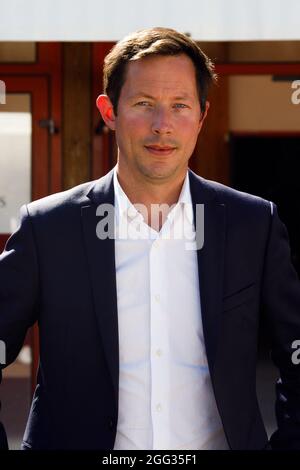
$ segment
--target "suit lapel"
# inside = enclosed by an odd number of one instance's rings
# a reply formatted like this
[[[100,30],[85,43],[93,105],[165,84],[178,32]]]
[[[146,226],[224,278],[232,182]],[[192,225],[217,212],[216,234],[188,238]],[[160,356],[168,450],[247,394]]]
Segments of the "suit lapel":
[[[114,389],[116,402],[118,403],[119,369],[119,348],[118,327],[117,304],[116,278],[115,265],[115,248],[114,239],[108,238],[101,240],[96,236],[96,229],[97,225],[102,218],[96,215],[96,209],[101,204],[109,204],[114,205],[113,176],[112,170],[107,175],[96,182],[96,183],[88,194],[91,204],[82,207],[82,219],[85,244],[88,262],[88,266],[97,320],[104,350]]]
[[[226,223],[225,218],[225,205],[220,203],[217,199],[215,190],[205,181],[189,170],[191,192],[193,203],[194,215],[196,218],[196,204],[204,204],[204,243],[203,248],[197,251],[198,268],[202,318],[203,328],[207,357],[211,375],[213,378],[213,372],[217,346],[220,332],[221,314],[223,287],[224,258],[225,238]]]

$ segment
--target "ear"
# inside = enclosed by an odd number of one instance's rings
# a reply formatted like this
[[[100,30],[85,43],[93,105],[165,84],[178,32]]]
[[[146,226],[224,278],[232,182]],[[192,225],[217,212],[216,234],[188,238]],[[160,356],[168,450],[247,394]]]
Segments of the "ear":
[[[208,112],[210,105],[211,104],[207,101],[206,100],[205,106],[205,110],[203,111],[201,111],[200,119],[199,124],[199,133],[201,129]]]
[[[113,106],[110,99],[107,95],[102,94],[97,97],[96,102],[97,107],[105,123],[111,130],[115,130],[115,116],[113,108]]]

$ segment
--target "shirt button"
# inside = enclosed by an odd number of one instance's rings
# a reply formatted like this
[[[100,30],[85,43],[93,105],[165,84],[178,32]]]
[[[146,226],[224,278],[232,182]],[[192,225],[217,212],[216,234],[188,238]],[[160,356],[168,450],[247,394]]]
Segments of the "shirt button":
[[[160,300],[160,295],[158,294],[155,295],[155,299],[158,303]]]
[[[136,208],[135,210],[134,206],[130,206],[127,210],[127,214],[130,219],[134,219],[137,215],[138,214]]]
[[[157,412],[159,412],[163,409],[162,408],[161,404],[157,404],[156,407]]]
[[[162,350],[161,349],[157,349],[156,352],[156,354],[159,358],[162,354]]]

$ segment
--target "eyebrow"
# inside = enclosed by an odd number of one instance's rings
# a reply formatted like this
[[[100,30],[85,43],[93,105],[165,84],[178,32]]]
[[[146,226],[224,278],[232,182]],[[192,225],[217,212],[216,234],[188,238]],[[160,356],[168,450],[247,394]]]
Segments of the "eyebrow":
[[[139,98],[145,98],[155,100],[155,97],[152,96],[146,93],[140,92],[137,93],[130,97],[130,100],[133,100]],[[178,100],[188,100],[192,101],[193,99],[190,95],[186,93],[182,93],[181,95],[177,95],[173,97],[173,99]]]

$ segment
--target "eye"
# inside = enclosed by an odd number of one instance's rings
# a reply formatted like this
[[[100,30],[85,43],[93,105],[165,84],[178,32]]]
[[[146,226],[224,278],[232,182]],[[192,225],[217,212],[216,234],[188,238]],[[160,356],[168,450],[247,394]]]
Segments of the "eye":
[[[187,108],[188,106],[185,104],[181,103],[177,103],[173,106],[176,108],[183,109],[183,108]]]
[[[147,101],[141,101],[137,103],[136,102],[136,106],[151,106],[151,103]]]

